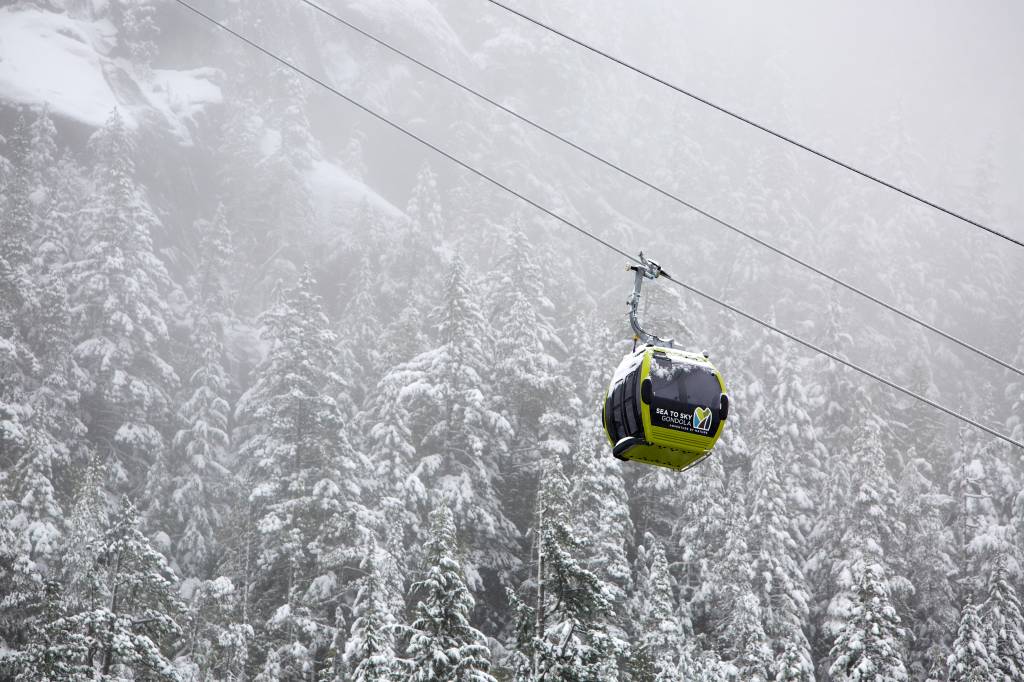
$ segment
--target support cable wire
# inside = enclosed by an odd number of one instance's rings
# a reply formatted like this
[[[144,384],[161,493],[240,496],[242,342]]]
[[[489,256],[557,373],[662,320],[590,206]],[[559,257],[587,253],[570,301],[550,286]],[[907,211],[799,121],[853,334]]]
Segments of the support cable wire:
[[[1023,241],[925,198],[911,191],[854,166],[753,120],[628,62],[508,5],[499,0],[485,0],[502,9],[585,49],[689,98],[816,156],[938,211],[1018,246],[1024,247]]]
[[[592,159],[741,236],[879,306],[1019,375],[1024,376],[1024,370],[965,341],[867,292],[844,280],[827,272],[776,246],[647,180],[523,115],[453,77],[427,64],[383,39],[368,32],[311,0],[298,0],[306,5],[451,84],[489,104],[531,127],[559,141]]]
[[[347,95],[296,65],[257,43],[198,9],[185,0],[173,0],[178,4],[310,81],[320,86],[393,129],[407,136],[491,184],[507,192],[559,222],[634,263],[640,265],[641,261],[620,248],[522,194],[484,172],[444,150]],[[782,336],[798,343],[816,352],[923,403],[1023,450],[1024,443],[903,387],[797,336],[783,330],[761,319],[677,279],[665,276],[673,283]]]

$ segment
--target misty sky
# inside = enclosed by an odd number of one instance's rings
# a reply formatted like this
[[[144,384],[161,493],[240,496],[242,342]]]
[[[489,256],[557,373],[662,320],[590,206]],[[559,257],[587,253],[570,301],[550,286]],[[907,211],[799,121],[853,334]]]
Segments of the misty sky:
[[[1024,4],[1010,0],[980,3],[918,0],[894,3],[881,1],[822,3],[809,0],[719,2],[642,0],[619,4],[620,23],[607,25],[604,36],[588,29],[588,39],[629,53],[624,55],[684,86],[691,82],[710,98],[771,125],[772,100],[785,95],[790,113],[802,128],[785,132],[871,169],[872,157],[861,143],[895,114],[900,115],[930,177],[919,179],[917,190],[942,203],[944,186],[954,180],[950,165],[973,166],[993,152],[999,183],[996,196],[999,228],[1024,237],[1024,208],[1020,207],[1019,190],[1024,179],[1024,66]],[[574,21],[563,3],[544,11],[541,0],[516,0],[515,7],[544,14],[558,25],[574,31]],[[650,36],[648,40],[618,40],[624,25]],[[662,47],[672,41],[680,48],[673,54]],[[719,74],[724,79],[707,79],[706,74]]]

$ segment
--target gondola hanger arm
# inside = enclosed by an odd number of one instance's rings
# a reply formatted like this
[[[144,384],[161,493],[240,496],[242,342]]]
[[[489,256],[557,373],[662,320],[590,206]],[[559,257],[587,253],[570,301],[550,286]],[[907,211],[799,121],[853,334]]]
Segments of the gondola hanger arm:
[[[668,348],[674,348],[674,341],[670,339],[663,339],[647,331],[643,328],[639,319],[639,306],[644,279],[654,280],[663,275],[669,276],[657,262],[646,258],[641,250],[639,254],[639,263],[630,263],[626,269],[634,272],[634,288],[627,302],[629,309],[629,318],[630,324],[637,338],[646,344],[662,346]]]

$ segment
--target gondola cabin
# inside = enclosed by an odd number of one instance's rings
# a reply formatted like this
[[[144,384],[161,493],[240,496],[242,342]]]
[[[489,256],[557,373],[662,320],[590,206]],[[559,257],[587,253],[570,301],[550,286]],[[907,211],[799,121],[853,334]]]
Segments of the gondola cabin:
[[[603,424],[615,457],[680,470],[693,466],[709,454],[720,436],[728,416],[729,402],[721,375],[705,355],[647,344],[626,356],[613,376],[604,401]]]

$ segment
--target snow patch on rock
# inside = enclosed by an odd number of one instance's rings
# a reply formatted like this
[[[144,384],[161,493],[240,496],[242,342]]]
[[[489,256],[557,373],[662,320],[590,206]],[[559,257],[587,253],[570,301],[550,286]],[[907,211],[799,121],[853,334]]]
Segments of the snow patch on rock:
[[[18,104],[33,105],[47,104],[54,115],[95,127],[102,126],[116,108],[128,126],[136,128],[142,120],[152,120],[153,115],[185,144],[191,144],[190,128],[195,116],[205,108],[222,101],[221,89],[213,82],[219,73],[215,69],[155,70],[143,77],[135,73],[123,62],[107,57],[115,42],[116,32],[109,21],[79,20],[64,14],[29,8],[16,9],[9,7],[0,9],[0,99]]]
[[[340,166],[327,160],[314,160],[307,174],[308,186],[314,199],[315,209],[321,224],[329,224],[342,208],[347,209],[359,206],[364,202],[373,209],[389,217],[400,218],[405,214],[366,185],[353,177]]]
[[[118,102],[105,76],[102,57],[96,44],[108,45],[109,35],[113,30],[108,22],[85,22],[72,19],[67,16],[39,10],[15,10],[5,7],[0,13],[0,98],[22,104],[49,103],[52,113],[94,126],[102,126]]]
[[[195,117],[210,106],[222,103],[223,99],[221,88],[213,82],[220,76],[220,72],[212,68],[199,68],[188,70],[154,70],[151,80],[143,86],[151,105],[163,114],[175,132],[183,141],[191,142],[190,124],[194,122]]]

